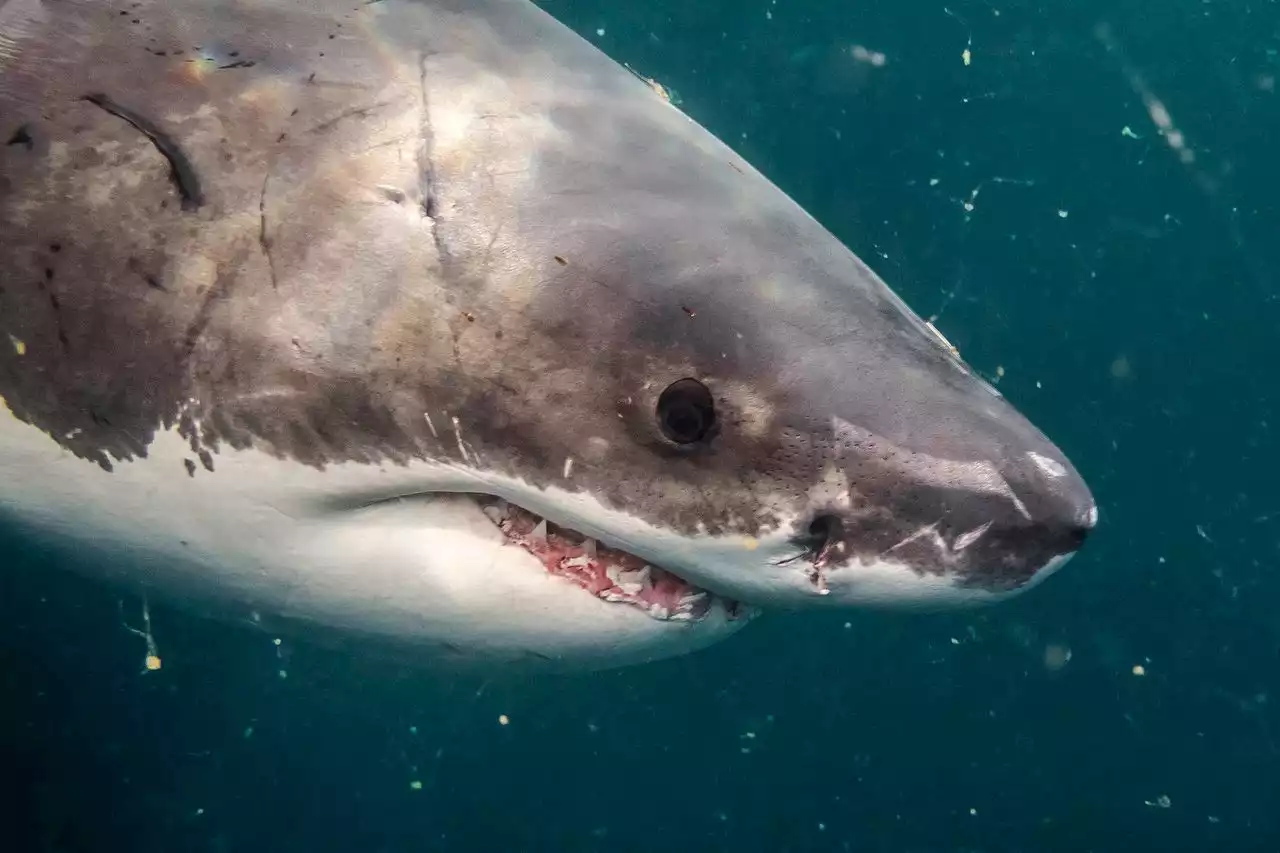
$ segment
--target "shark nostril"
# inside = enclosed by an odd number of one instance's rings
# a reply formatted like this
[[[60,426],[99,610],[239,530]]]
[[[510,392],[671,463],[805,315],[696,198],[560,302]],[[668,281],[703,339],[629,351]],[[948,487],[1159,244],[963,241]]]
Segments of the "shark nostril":
[[[814,517],[810,523],[807,532],[807,538],[813,553],[818,556],[824,555],[837,543],[841,540],[842,532],[842,522],[838,516],[830,513],[823,513]]]

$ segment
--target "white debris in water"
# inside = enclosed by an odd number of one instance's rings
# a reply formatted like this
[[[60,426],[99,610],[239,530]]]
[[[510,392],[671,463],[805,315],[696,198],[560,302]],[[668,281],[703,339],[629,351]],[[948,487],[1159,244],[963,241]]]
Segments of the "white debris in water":
[[[882,67],[886,64],[887,58],[883,52],[875,51],[869,49],[861,45],[853,45],[850,49],[850,53],[855,60],[876,67]]]

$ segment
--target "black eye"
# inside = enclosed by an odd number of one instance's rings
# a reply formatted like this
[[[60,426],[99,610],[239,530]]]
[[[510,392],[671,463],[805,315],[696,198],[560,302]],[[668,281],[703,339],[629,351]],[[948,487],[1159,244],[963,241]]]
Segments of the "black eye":
[[[716,422],[713,398],[706,386],[696,380],[686,378],[673,383],[665,389],[659,397],[656,408],[656,414],[659,426],[664,436],[673,443],[686,446],[706,441],[714,434]]]

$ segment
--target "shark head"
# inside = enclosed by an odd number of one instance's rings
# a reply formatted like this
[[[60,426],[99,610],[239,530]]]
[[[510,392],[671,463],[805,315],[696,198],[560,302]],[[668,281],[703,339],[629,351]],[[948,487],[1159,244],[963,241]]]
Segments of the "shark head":
[[[661,95],[530,4],[505,0],[386,1],[375,4],[141,4],[156,38],[201,43],[197,69],[188,58],[135,51],[126,24],[68,8],[26,21],[0,77],[0,110],[30,142],[0,151],[0,258],[7,275],[45,281],[42,292],[0,293],[0,381],[0,510],[29,526],[129,557],[143,581],[341,628],[436,644],[459,653],[614,665],[682,653],[724,639],[767,608],[944,607],[998,600],[1032,587],[1078,551],[1098,515],[1088,488],[1064,454],[979,376],[865,264],[769,181]],[[58,51],[79,61],[47,66],[41,57]]]

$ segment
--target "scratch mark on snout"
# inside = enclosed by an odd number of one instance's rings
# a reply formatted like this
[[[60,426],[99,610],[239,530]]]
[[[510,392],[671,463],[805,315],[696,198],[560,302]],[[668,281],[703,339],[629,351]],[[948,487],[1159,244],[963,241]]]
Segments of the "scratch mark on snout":
[[[350,108],[341,112],[335,116],[311,128],[309,132],[314,133],[324,133],[348,118],[363,118],[380,109],[393,105],[389,100],[372,104]]]

